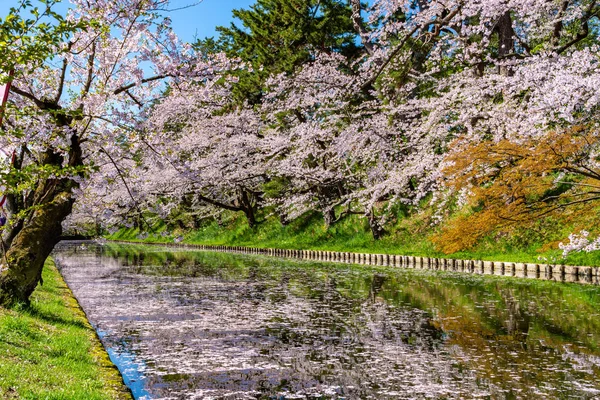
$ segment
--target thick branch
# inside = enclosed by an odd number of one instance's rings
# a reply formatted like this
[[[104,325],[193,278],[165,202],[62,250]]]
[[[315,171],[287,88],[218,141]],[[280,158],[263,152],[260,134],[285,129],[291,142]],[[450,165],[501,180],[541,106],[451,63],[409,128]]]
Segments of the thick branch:
[[[384,71],[391,62],[400,52],[410,39],[414,39],[414,35],[419,31],[422,30],[426,31],[431,25],[444,26],[458,13],[459,9],[457,9],[447,14],[449,15],[439,21],[435,20],[432,20],[419,26],[414,27],[410,32],[406,33],[404,37],[396,46],[387,58],[379,67],[373,75],[363,84],[362,89],[364,90],[368,88]],[[436,30],[438,33],[442,30],[438,29]]]
[[[38,99],[37,97],[30,93],[20,89],[13,84],[11,87],[11,91],[17,94],[33,101],[39,109],[44,110],[57,110],[61,108],[54,102],[43,100]]]
[[[233,206],[211,199],[200,194],[194,193],[198,198],[199,199],[205,202],[215,206],[221,208],[231,211],[237,212],[238,211],[242,211],[244,210],[240,207]]]
[[[159,80],[164,79],[171,76],[172,75],[164,74],[160,74],[162,75],[158,75],[148,78],[142,79],[140,83],[146,83]],[[135,87],[139,84],[135,83],[130,83],[115,90],[113,94],[117,95]]]

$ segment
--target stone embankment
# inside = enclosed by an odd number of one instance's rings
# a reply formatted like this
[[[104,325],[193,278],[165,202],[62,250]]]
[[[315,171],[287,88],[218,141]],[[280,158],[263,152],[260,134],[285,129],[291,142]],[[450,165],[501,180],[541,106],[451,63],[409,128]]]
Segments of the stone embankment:
[[[600,268],[585,266],[573,266],[554,264],[543,264],[521,263],[474,260],[465,260],[381,254],[341,252],[318,250],[294,250],[263,248],[253,248],[237,246],[216,246],[175,243],[147,243],[128,241],[112,241],[113,243],[136,244],[146,244],[220,252],[250,254],[306,260],[364,265],[383,266],[430,270],[437,270],[478,274],[516,277],[591,284],[600,284]]]

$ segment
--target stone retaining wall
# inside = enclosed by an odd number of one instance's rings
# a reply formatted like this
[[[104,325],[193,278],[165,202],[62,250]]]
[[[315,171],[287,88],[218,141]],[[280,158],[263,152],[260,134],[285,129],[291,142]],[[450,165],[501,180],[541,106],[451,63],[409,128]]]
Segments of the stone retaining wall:
[[[330,262],[418,269],[437,270],[490,275],[507,276],[548,280],[563,282],[572,282],[594,284],[600,284],[600,268],[585,266],[571,266],[551,264],[541,264],[449,259],[382,254],[340,252],[317,250],[306,250],[266,249],[235,246],[215,246],[174,243],[148,243],[128,241],[111,241],[115,243],[160,245],[169,247],[184,248],[221,252],[264,255],[277,257]]]

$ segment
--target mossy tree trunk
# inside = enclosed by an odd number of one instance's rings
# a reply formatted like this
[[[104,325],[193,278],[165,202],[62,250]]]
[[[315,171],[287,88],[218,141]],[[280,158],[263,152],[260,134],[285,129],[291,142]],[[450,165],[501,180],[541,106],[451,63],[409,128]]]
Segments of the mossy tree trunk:
[[[58,181],[50,180],[37,191],[44,191],[51,199],[41,204],[37,205],[14,238],[10,246],[7,250],[2,261],[2,270],[0,274],[0,305],[7,306],[17,302],[27,303],[30,296],[40,281],[44,262],[60,239],[62,232],[62,221],[71,213],[73,201],[69,188],[68,180]],[[55,186],[47,191],[48,186]]]
[[[0,262],[0,306],[9,306],[15,303],[28,303],[30,296],[41,280],[42,271],[45,261],[61,238],[62,232],[62,223],[72,211],[74,200],[73,191],[78,185],[74,180],[68,177],[56,178],[40,178],[32,190],[19,196],[20,200],[13,202],[11,216],[12,230],[2,239],[2,258]],[[72,135],[71,140],[71,147],[68,155],[63,156],[49,149],[39,160],[39,164],[60,169],[64,162],[70,167],[79,167],[83,165],[82,160],[80,142],[77,135]]]

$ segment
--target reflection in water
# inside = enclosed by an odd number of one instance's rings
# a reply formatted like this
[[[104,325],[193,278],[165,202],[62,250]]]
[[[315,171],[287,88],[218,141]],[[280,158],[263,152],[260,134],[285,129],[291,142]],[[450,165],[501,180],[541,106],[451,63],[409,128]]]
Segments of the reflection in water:
[[[285,261],[266,258],[190,251],[176,251],[144,246],[89,245],[83,250],[78,243],[62,243],[55,255],[64,277],[114,356],[139,398],[210,399],[384,399],[423,398],[593,398],[600,395],[600,288],[503,278]]]
[[[146,389],[145,375],[144,374],[146,368],[142,361],[137,359],[136,355],[129,351],[129,347],[124,337],[124,339],[121,345],[114,343],[109,347],[107,347],[107,353],[114,364],[117,365],[123,377],[124,382],[135,398],[149,398],[150,394]],[[104,341],[107,332],[97,330],[99,337]]]

